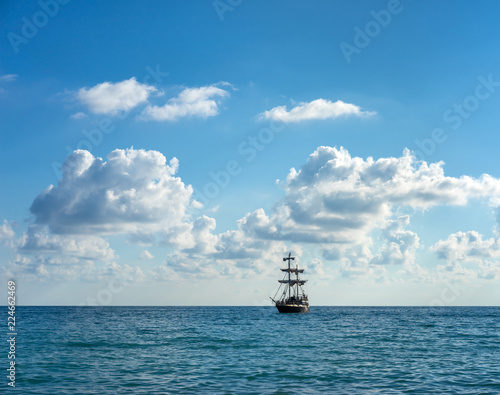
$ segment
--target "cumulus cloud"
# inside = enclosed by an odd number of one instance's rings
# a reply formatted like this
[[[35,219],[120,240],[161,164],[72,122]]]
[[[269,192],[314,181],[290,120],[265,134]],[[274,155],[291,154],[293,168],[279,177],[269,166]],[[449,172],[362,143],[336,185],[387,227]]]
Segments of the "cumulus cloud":
[[[75,267],[72,273],[76,273],[78,264],[87,265],[81,260],[96,260],[105,261],[114,258],[113,251],[100,235],[125,234],[131,241],[144,245],[169,246],[174,248],[175,253],[171,254],[169,267],[184,273],[212,273],[214,269],[202,267],[189,269],[189,265],[204,260],[199,258],[205,256],[214,258],[218,253],[219,235],[213,234],[216,224],[214,219],[203,215],[193,220],[189,211],[195,202],[192,198],[192,187],[183,183],[175,174],[179,163],[175,157],[168,161],[160,152],[129,149],[112,151],[107,157],[107,161],[94,156],[87,151],[78,150],[69,155],[62,167],[63,175],[57,186],[50,186],[33,201],[31,209],[35,222],[17,242],[17,252],[31,258],[17,261],[11,266],[32,275],[37,272],[62,274],[60,269],[50,269],[60,263]],[[139,259],[154,259],[153,255],[147,250],[143,250]],[[11,232],[5,222],[5,235],[11,237]]]
[[[6,266],[6,272],[7,276],[24,279],[37,282],[44,281],[68,281],[83,280],[87,282],[94,282],[109,279],[118,280],[122,284],[126,284],[144,279],[144,274],[140,268],[134,267],[127,265],[120,265],[112,261],[107,261],[103,264],[99,265],[92,259],[84,259],[62,255],[27,255],[17,254]]]
[[[395,220],[388,221],[388,225],[382,232],[382,236],[384,243],[377,255],[373,257],[371,263],[376,264],[402,265],[406,264],[411,265],[414,263],[416,250],[419,246],[419,238],[416,233],[405,229],[405,228],[410,222],[410,217],[406,215],[399,217]]]
[[[315,120],[334,119],[343,116],[354,116],[363,117],[375,115],[377,112],[369,111],[362,111],[360,107],[356,105],[338,100],[335,102],[319,98],[310,102],[302,102],[288,111],[286,106],[278,106],[271,109],[260,114],[259,119],[268,119],[290,123],[311,120]]]
[[[216,222],[213,218],[203,215],[189,225],[188,233],[190,236],[190,243],[184,247],[184,250],[192,253],[205,254],[214,253],[216,244],[218,240],[218,237],[212,233],[216,226]]]
[[[85,87],[78,90],[75,96],[80,102],[86,106],[91,113],[98,114],[116,115],[123,111],[129,111],[142,104],[147,106],[143,109],[139,118],[143,120],[168,121],[173,122],[185,117],[193,117],[206,118],[215,116],[219,114],[222,101],[230,96],[229,91],[220,87],[228,86],[234,89],[231,84],[225,82],[199,87],[184,88],[177,96],[170,99],[163,105],[158,106],[150,103],[151,95],[161,96],[165,94],[153,86],[138,82],[134,76],[130,79],[118,82],[104,82],[91,87]],[[71,119],[81,119],[87,115],[83,112],[78,112],[71,115]]]
[[[317,258],[314,258],[309,262],[305,264],[307,271],[307,273],[310,274],[318,275],[323,278],[327,277],[325,275],[324,265],[322,261]]]
[[[31,225],[19,238],[12,234],[9,245],[16,254],[14,258],[5,267],[7,275],[37,281],[41,279],[61,280],[80,279],[91,281],[98,279],[100,271],[98,264],[109,264],[112,259],[117,258],[107,241],[99,237],[91,235],[82,235],[72,236],[51,234],[45,226]]]
[[[67,235],[53,235],[49,233],[46,227],[30,226],[27,231],[18,241],[18,251],[27,254],[61,255],[67,257],[75,257],[84,259],[107,260],[114,258],[114,252],[110,247],[108,242],[99,237],[91,235],[65,236]]]
[[[158,91],[155,87],[138,82],[133,76],[132,78],[117,83],[107,82],[101,83],[89,88],[87,87],[79,89],[76,95],[81,102],[88,107],[90,111],[96,114],[100,114],[115,115],[121,111],[128,111],[143,103],[147,102],[149,97],[152,93]]]
[[[464,232],[460,231],[448,236],[447,240],[440,240],[433,245],[430,249],[436,253],[438,258],[448,261],[445,265],[439,265],[437,268],[441,276],[465,281],[470,279],[476,277],[488,280],[493,280],[500,277],[500,263],[498,259],[500,256],[500,238],[485,238],[478,231],[470,231]],[[471,264],[476,268],[471,268]]]
[[[291,169],[285,182],[281,182],[285,190],[285,197],[277,203],[272,213],[268,215],[262,208],[249,213],[237,221],[237,229],[213,235],[215,220],[207,217],[199,218],[196,226],[191,223],[182,234],[181,253],[171,257],[168,269],[162,267],[163,273],[179,270],[184,273],[208,273],[205,267],[189,266],[191,261],[205,260],[220,273],[269,273],[277,256],[283,254],[291,245],[314,244],[322,247],[324,259],[337,262],[341,275],[352,278],[368,277],[381,282],[388,280],[389,274],[385,266],[396,265],[401,267],[400,273],[417,278],[421,281],[430,281],[433,275],[442,279],[451,278],[450,270],[441,267],[433,274],[416,263],[417,250],[421,247],[418,235],[410,229],[410,215],[396,215],[402,210],[412,209],[422,211],[437,205],[464,205],[473,198],[487,198],[493,206],[500,189],[500,181],[486,174],[479,178],[463,177],[449,177],[444,174],[443,163],[419,162],[408,150],[399,158],[364,159],[353,157],[343,148],[319,147],[300,170]],[[453,276],[462,276],[470,272],[455,267]],[[316,272],[322,272],[324,266],[318,265]],[[490,243],[485,248],[492,248]]]
[[[208,278],[218,276],[234,276],[239,277],[251,274],[253,275],[269,273],[287,249],[285,243],[271,239],[263,239],[256,236],[252,227],[247,225],[247,221],[252,221],[252,214],[248,214],[244,219],[237,221],[237,229],[217,234],[211,233],[215,228],[215,220],[206,216],[199,217],[189,225],[184,234],[185,242],[177,244],[179,248],[176,252],[169,254],[164,265],[157,267],[153,272],[155,278],[161,280],[172,278],[173,272],[180,273],[185,276],[199,276]]]
[[[477,274],[478,278],[484,279],[487,280],[494,280],[500,278],[500,265],[498,261],[495,262],[491,261],[485,261],[480,264],[479,267]]]
[[[275,218],[282,226],[275,225],[282,236],[286,234],[296,240],[339,243],[351,241],[377,227],[384,228],[387,220],[393,216],[393,207],[404,207],[422,210],[438,205],[464,205],[472,198],[490,198],[500,193],[500,180],[487,175],[476,178],[464,176],[458,178],[445,176],[442,162],[429,164],[418,161],[407,149],[400,158],[365,159],[353,157],[343,148],[319,147],[309,158],[304,166],[298,171],[292,167],[285,183],[286,197],[278,208]]]
[[[119,233],[137,233],[167,230],[181,225],[191,201],[192,187],[184,184],[175,174],[179,163],[175,157],[167,164],[166,159],[160,152],[130,149],[116,149],[109,154],[106,161],[94,156],[88,151],[78,150],[69,155],[62,167],[63,175],[57,186],[50,186],[33,201],[30,211],[34,215],[36,224],[48,226],[51,232],[58,234],[89,234],[93,235]]]
[[[3,223],[0,227],[0,242],[4,243],[5,244],[10,244],[12,240],[15,236],[15,233],[12,228],[12,224],[10,223],[6,220],[5,219]]]
[[[478,178],[466,177],[450,177],[445,175],[442,162],[429,164],[418,160],[407,150],[398,158],[365,159],[351,156],[345,148],[319,147],[309,158],[301,170],[291,169],[286,180],[279,183],[285,188],[285,197],[276,205],[271,215],[260,209],[248,214],[238,222],[239,234],[254,240],[271,240],[298,243],[314,243],[323,246],[325,259],[339,262],[342,273],[347,276],[360,276],[369,273],[382,281],[387,275],[383,265],[402,265],[408,273],[424,275],[423,270],[415,265],[416,250],[420,247],[418,234],[408,229],[409,215],[398,216],[397,212],[408,209],[421,211],[440,205],[454,206],[467,204],[473,198],[487,198],[493,206],[500,193],[500,181],[486,174]],[[249,254],[243,249],[238,249],[237,237],[233,236],[222,250],[227,254]],[[380,237],[376,244],[373,239],[375,230],[379,230]],[[218,245],[223,246],[227,236],[221,234]]]
[[[149,105],[142,111],[141,118],[145,120],[168,121],[176,121],[181,118],[186,117],[193,117],[208,118],[219,114],[219,107],[221,100],[230,96],[229,92],[215,85],[211,85],[195,88],[187,88],[181,91],[177,97],[171,98],[164,106]]]
[[[99,237],[91,235],[55,235],[50,233],[46,227],[31,225],[24,233],[11,244],[16,256],[8,262],[4,267],[7,276],[26,279],[32,281],[67,281],[82,280],[90,282],[100,281],[108,278],[119,279],[125,279],[129,282],[143,280],[144,274],[140,268],[134,268],[127,265],[120,265],[113,261],[117,257],[107,241]]]
[[[93,262],[89,260],[81,262],[76,258],[45,256],[41,255],[33,256],[28,256],[17,254],[14,259],[10,261],[6,268],[6,272],[8,276],[14,276],[17,278],[21,278],[38,281],[45,279],[56,280],[63,280],[80,278],[84,276],[84,273],[94,272],[95,266]]]
[[[264,211],[259,210],[257,214],[250,213],[242,219],[237,222],[237,229],[217,234],[211,233],[215,228],[215,220],[206,216],[201,217],[192,222],[184,235],[187,241],[182,248],[182,243],[178,243],[179,249],[175,252],[168,255],[164,265],[156,267],[152,272],[153,277],[158,280],[169,280],[180,275],[207,278],[222,276],[242,277],[250,275],[264,275],[276,270],[276,265],[280,263],[280,258],[288,249],[284,242],[268,239],[263,235],[257,235],[253,226],[259,222],[258,214]]]
[[[249,213],[242,219],[237,222],[238,229],[224,232],[218,235],[217,245],[215,246],[216,252],[214,256],[220,259],[226,259],[240,262],[240,264],[247,260],[256,262],[262,258],[264,251],[268,252],[272,250],[282,252],[286,250],[285,244],[274,238],[268,236],[268,229],[259,221],[267,221],[268,219],[263,210],[260,209],[253,213]]]
[[[500,240],[496,238],[490,238],[483,240],[483,236],[476,231],[470,231],[466,232],[457,232],[451,235],[445,240],[440,240],[431,247],[431,250],[435,251],[438,257],[453,262],[473,262],[480,263],[487,259],[500,257]]]
[[[226,232],[216,236],[218,240],[215,253],[201,254],[188,250],[182,250],[169,254],[164,264],[154,268],[152,272],[153,278],[157,280],[170,280],[182,277],[212,278],[228,276],[241,278],[250,276],[274,274],[280,263],[280,257],[288,251],[284,244],[279,242],[256,240],[243,234],[240,230]],[[249,246],[247,251],[244,247]]]
[[[360,239],[343,244],[328,244],[322,244],[323,248],[323,255],[324,259],[337,261],[340,273],[343,277],[359,279],[362,278],[370,278],[378,282],[386,281],[387,277],[387,271],[382,264],[374,264],[374,256],[372,250],[374,245],[371,235],[360,235]]]
[[[126,264],[124,265],[120,265],[115,262],[109,262],[101,271],[100,269],[99,276],[102,278],[111,278],[115,280],[119,280],[122,285],[125,286],[130,283],[144,281],[145,277],[144,273],[141,268],[137,267],[132,267]]]
[[[115,150],[108,155],[106,161],[82,150],[78,150],[69,155],[62,167],[63,175],[56,186],[49,186],[32,202],[31,211],[34,217],[34,224],[13,244],[19,256],[9,265],[11,272],[31,276],[70,278],[80,275],[88,277],[91,272],[101,273],[94,264],[98,262],[108,262],[116,257],[107,241],[99,236],[111,234],[124,234],[131,240],[140,244],[173,247],[174,251],[169,258],[169,270],[185,273],[199,273],[204,276],[218,272],[208,266],[192,266],[208,257],[214,265],[218,265],[216,256],[219,252],[220,237],[214,233],[216,224],[214,219],[203,215],[193,220],[189,211],[195,202],[192,198],[192,187],[183,183],[175,174],[179,163],[175,157],[168,161],[160,152],[129,149]],[[5,222],[0,233],[5,240],[16,238],[9,223]],[[154,259],[153,255],[147,250],[143,250],[139,259]],[[232,262],[220,267],[219,273],[231,271]]]
[[[179,276],[241,276],[268,274],[276,269],[277,259],[288,250],[307,244],[323,250],[323,259],[334,263],[342,275],[352,278],[369,277],[378,281],[386,281],[389,277],[388,265],[398,265],[402,273],[426,281],[433,275],[416,263],[417,250],[421,248],[418,235],[411,230],[408,212],[425,210],[438,205],[464,205],[474,198],[488,199],[492,206],[498,206],[500,194],[500,181],[486,174],[478,178],[445,176],[442,162],[429,164],[418,160],[407,150],[402,156],[379,159],[352,157],[345,148],[319,147],[299,170],[291,168],[285,181],[279,182],[286,194],[268,214],[263,208],[250,212],[236,222],[236,229],[216,234],[216,220],[205,215],[193,219],[191,209],[193,205],[192,188],[176,176],[178,161],[174,158],[169,161],[159,152],[130,149],[112,151],[105,161],[85,151],[76,151],[68,157],[63,166],[63,175],[57,186],[50,186],[35,199],[31,207],[35,222],[19,243],[18,252],[29,256],[32,261],[15,263],[43,271],[55,266],[63,256],[70,260],[112,259],[112,251],[106,241],[100,237],[107,234],[125,234],[133,241],[142,245],[168,246],[171,250],[163,265],[156,267],[150,274],[153,278],[167,280]],[[481,261],[477,275],[488,279],[496,275],[497,266],[489,261],[499,256],[500,247],[496,239],[483,239],[481,235],[470,232],[451,236],[447,240],[436,243],[432,249],[450,262],[433,272],[438,276],[467,276],[471,269],[456,264],[460,261],[468,262],[478,257]],[[316,260],[311,267],[317,273],[324,273],[324,260]],[[150,259],[152,255],[146,249],[140,254],[140,259]],[[7,226],[4,233],[10,234]]]
[[[430,250],[435,252],[438,258],[446,260],[446,264],[436,266],[437,274],[439,278],[449,281],[454,280],[454,281],[469,282],[475,278],[490,280],[500,278],[500,239],[495,237],[485,239],[483,235],[476,231],[470,231],[464,232],[460,231],[448,236],[447,240],[440,240],[430,247]]]

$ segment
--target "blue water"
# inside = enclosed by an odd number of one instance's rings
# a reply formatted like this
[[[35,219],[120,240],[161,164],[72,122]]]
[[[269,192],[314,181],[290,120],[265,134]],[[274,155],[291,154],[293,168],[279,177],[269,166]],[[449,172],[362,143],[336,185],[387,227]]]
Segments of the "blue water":
[[[16,310],[17,328],[17,369],[15,390],[2,383],[4,393],[40,394],[82,393],[153,394],[173,393],[244,394],[330,393],[341,394],[363,393],[378,394],[412,393],[416,394],[447,393],[477,394],[500,393],[500,308],[496,307],[430,307],[311,307],[311,314],[297,315],[278,314],[274,307],[20,307]]]

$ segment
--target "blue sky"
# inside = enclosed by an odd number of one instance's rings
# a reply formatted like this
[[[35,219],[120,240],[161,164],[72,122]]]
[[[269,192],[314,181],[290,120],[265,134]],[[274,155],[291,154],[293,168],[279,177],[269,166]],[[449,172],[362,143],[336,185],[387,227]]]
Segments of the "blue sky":
[[[0,255],[3,276],[24,284],[21,301],[26,304],[264,304],[275,287],[282,255],[291,250],[308,270],[311,303],[321,305],[417,304],[497,304],[500,248],[497,220],[500,191],[500,160],[497,154],[500,94],[498,3],[385,1],[360,3],[338,2],[259,2],[222,0],[202,2],[96,2],[48,1],[2,4],[0,83],[1,147]]]

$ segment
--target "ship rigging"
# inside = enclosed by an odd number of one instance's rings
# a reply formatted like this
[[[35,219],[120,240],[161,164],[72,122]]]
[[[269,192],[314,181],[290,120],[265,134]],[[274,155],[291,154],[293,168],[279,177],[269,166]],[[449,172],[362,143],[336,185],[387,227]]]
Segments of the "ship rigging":
[[[288,257],[283,258],[283,262],[288,262],[288,268],[280,268],[285,274],[282,280],[278,280],[280,285],[274,297],[271,299],[275,304],[280,313],[309,313],[309,305],[308,298],[302,287],[306,282],[308,280],[301,280],[299,277],[299,273],[303,273],[305,269],[300,269],[297,264],[294,269],[291,265],[291,261],[296,259],[289,253]],[[281,290],[282,292],[279,299],[275,299]],[[295,275],[295,279],[291,276]]]

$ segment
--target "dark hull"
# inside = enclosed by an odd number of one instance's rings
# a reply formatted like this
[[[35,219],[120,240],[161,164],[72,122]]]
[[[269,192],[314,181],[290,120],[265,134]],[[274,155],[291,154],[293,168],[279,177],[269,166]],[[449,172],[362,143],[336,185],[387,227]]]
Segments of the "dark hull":
[[[309,306],[286,305],[285,305],[276,305],[277,308],[280,313],[308,313],[309,311]]]

